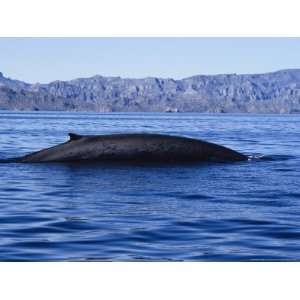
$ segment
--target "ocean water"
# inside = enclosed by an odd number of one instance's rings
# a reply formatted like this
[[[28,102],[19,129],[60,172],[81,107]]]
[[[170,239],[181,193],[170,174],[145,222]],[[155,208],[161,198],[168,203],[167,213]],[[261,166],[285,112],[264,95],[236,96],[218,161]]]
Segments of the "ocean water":
[[[0,159],[18,156],[63,142],[67,139],[67,132],[83,134],[102,134],[126,132],[146,132],[174,134],[198,138],[221,144],[255,157],[252,161],[228,164],[218,163],[187,165],[72,165],[55,163],[49,164],[12,164],[0,163],[0,261],[300,261],[300,115],[194,114],[119,114],[61,113],[37,112],[33,113],[0,112]]]

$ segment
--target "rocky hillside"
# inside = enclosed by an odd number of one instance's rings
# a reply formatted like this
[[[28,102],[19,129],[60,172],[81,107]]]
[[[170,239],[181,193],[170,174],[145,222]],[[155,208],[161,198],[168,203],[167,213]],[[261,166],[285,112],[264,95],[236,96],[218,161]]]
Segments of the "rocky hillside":
[[[55,110],[78,111],[113,112],[220,112],[226,113],[238,112],[261,113],[300,113],[300,69],[291,69],[271,73],[244,75],[231,74],[207,76],[199,75],[179,80],[158,78],[128,79],[117,77],[108,77],[96,76],[88,78],[82,78],[69,81],[55,81],[48,84],[30,84],[20,81],[7,78],[0,72],[0,110]]]

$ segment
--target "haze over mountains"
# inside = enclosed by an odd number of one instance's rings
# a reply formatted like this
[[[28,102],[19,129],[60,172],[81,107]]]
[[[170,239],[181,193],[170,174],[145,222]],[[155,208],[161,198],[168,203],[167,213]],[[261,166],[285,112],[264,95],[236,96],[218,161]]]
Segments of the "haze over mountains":
[[[270,73],[241,75],[233,74],[211,75],[198,75],[179,80],[149,77],[141,79],[130,79],[118,77],[104,77],[99,75],[88,78],[81,78],[68,81],[56,81],[46,84],[32,84],[7,78],[0,72],[0,110],[45,110],[105,112],[175,112],[246,113],[300,113],[300,69],[290,69]]]

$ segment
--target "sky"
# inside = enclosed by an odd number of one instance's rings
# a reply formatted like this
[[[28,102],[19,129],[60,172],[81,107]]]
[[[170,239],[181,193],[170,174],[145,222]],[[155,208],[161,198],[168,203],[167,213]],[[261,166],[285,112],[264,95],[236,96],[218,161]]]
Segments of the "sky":
[[[291,68],[300,68],[300,38],[188,38],[183,38],[0,38],[0,72],[7,77],[33,83],[37,82],[44,83],[56,80],[68,80],[81,77],[90,77],[95,75],[128,77],[133,78],[158,77],[179,79],[200,74],[214,74],[235,73],[239,74],[272,72],[277,70]]]

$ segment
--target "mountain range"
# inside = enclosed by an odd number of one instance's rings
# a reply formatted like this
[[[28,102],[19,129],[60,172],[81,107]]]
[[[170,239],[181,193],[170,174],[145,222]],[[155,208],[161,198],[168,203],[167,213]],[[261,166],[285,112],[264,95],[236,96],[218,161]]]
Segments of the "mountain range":
[[[178,80],[167,78],[150,77],[139,79],[132,79],[117,77],[106,77],[98,75],[88,78],[80,78],[68,81],[55,81],[45,84],[36,83],[32,84],[8,78],[0,72],[0,110],[32,110],[110,112],[197,112],[220,113],[300,113],[300,69],[288,69],[262,74],[242,74],[198,75]]]

